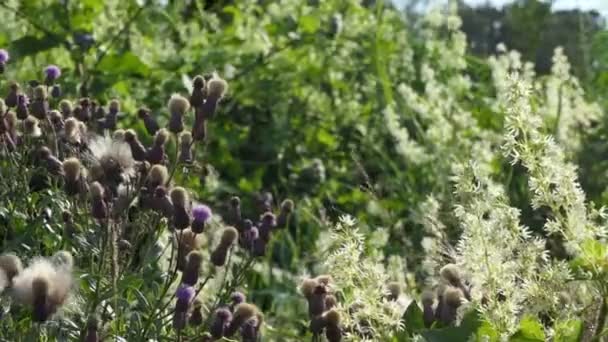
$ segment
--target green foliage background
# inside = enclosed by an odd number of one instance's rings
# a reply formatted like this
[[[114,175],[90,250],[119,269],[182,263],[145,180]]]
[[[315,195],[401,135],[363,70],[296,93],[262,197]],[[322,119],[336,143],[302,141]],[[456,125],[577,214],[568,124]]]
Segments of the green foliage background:
[[[419,91],[424,87],[414,66],[402,64],[403,51],[413,51],[415,63],[426,57],[416,13],[403,13],[383,1],[334,0],[330,1],[188,1],[120,0],[96,1],[9,0],[0,2],[0,46],[9,50],[12,59],[0,83],[3,92],[9,79],[38,79],[44,66],[54,63],[62,68],[63,92],[75,96],[91,96],[105,102],[114,97],[121,98],[125,112],[133,116],[121,124],[127,126],[140,125],[134,116],[138,107],[147,106],[166,123],[166,101],[173,92],[187,93],[191,76],[216,71],[230,83],[229,95],[209,129],[212,138],[203,156],[209,166],[205,172],[183,180],[209,203],[220,203],[235,194],[244,196],[244,207],[252,208],[252,192],[271,191],[277,199],[292,197],[298,205],[297,223],[275,240],[268,261],[273,267],[263,272],[250,272],[248,280],[250,295],[270,318],[269,338],[301,335],[307,328],[305,305],[297,291],[297,275],[307,271],[323,256],[315,248],[320,230],[346,212],[359,219],[366,234],[378,227],[388,227],[390,236],[384,254],[406,256],[409,272],[419,276],[421,228],[412,220],[412,211],[428,194],[448,191],[444,174],[431,165],[411,165],[399,158],[384,124],[382,112],[389,103],[405,108],[395,96],[396,85],[405,81]],[[521,5],[499,11],[462,8],[465,33],[479,33],[491,26],[487,18],[504,18],[510,47],[521,50],[525,58],[536,60],[540,73],[546,72],[555,42],[563,45],[590,96],[608,108],[608,32],[588,13],[552,14],[547,6],[534,1],[520,1]],[[585,134],[583,150],[576,158],[587,195],[599,205],[608,204],[606,169],[608,122],[606,116]],[[465,94],[478,121],[497,132],[503,125],[478,98],[489,93],[490,74],[484,56],[492,52],[497,37],[485,41],[482,35],[470,38],[484,48],[471,50],[466,71],[478,84],[471,94]],[[50,240],[59,228],[23,221],[7,207],[0,207],[0,216],[9,218],[13,233],[21,237],[10,246],[52,252],[61,242]],[[564,31],[555,32],[553,41],[540,34],[555,27],[571,27],[572,19],[588,25],[562,39]],[[24,197],[23,201],[60,207],[61,201],[51,200],[50,193]],[[524,179],[512,182],[512,199],[527,198]],[[411,116],[402,121],[416,140],[416,119]],[[2,195],[12,198],[20,189],[7,189]],[[36,233],[42,246],[34,246],[31,235]],[[533,212],[523,220],[534,226]],[[292,276],[278,276],[276,270],[284,271]],[[541,340],[522,336],[521,341]]]

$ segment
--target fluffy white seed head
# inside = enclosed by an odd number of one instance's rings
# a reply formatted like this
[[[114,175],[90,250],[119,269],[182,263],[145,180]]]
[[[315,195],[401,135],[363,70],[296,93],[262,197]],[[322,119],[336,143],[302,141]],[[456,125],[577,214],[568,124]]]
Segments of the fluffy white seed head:
[[[80,176],[81,172],[81,163],[79,159],[73,157],[67,159],[63,161],[63,168],[66,178],[72,181],[76,181]]]
[[[225,94],[228,88],[228,85],[226,81],[216,75],[208,81],[207,85],[207,89],[208,97],[212,99],[221,99]]]
[[[182,96],[178,94],[173,94],[170,99],[168,103],[168,108],[170,113],[173,114],[181,116],[185,115],[186,112],[190,109],[190,105],[189,100]]]
[[[189,196],[187,191],[182,187],[175,187],[171,190],[170,195],[171,199],[174,205],[185,207],[189,200]]]
[[[158,164],[154,164],[150,169],[147,176],[148,181],[153,184],[159,185],[163,185],[167,182],[168,178],[169,177],[167,168],[163,165]]]

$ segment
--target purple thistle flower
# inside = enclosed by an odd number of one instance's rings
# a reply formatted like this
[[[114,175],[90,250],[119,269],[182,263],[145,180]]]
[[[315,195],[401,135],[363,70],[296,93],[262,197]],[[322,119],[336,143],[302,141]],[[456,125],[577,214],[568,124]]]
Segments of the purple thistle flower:
[[[28,106],[30,101],[29,102],[29,98],[24,94],[19,94],[17,98],[17,104],[19,105]]]
[[[237,292],[233,292],[231,295],[232,304],[235,306],[241,303],[245,302],[246,298],[244,294],[240,292],[236,291]]]
[[[46,79],[51,82],[55,80],[61,76],[61,71],[59,67],[55,65],[48,65],[44,70],[44,71],[46,75]]]
[[[196,205],[192,210],[192,215],[194,219],[194,220],[204,222],[208,221],[212,216],[212,212],[210,208],[206,205],[202,204],[198,205]]]
[[[9,52],[4,49],[0,49],[0,63],[5,63],[9,61],[10,57]]]
[[[196,291],[195,290],[192,286],[185,286],[181,285],[177,290],[176,293],[176,297],[180,300],[190,302],[195,295]]]

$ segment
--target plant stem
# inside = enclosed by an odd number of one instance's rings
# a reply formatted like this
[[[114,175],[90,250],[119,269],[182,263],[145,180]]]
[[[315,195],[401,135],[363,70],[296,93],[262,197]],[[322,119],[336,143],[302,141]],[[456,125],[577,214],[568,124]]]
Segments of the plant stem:
[[[602,296],[602,302],[598,316],[596,329],[595,332],[593,341],[594,340],[599,340],[600,335],[601,335],[606,322],[608,311],[608,302],[605,297]]]

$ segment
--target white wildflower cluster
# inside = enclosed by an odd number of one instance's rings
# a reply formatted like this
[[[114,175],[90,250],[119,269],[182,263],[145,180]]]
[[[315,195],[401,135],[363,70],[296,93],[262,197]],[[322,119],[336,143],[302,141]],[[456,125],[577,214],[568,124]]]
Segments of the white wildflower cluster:
[[[449,262],[453,255],[453,251],[449,244],[448,238],[446,235],[446,227],[439,217],[441,204],[433,195],[429,195],[418,207],[416,211],[414,220],[420,223],[424,229],[425,235],[422,240],[421,244],[424,251],[424,258],[422,262],[422,268],[428,276],[437,274],[440,268],[444,265]],[[432,282],[434,278],[428,278]]]
[[[542,85],[544,92],[545,100],[543,104],[539,109],[539,112],[546,121],[553,123],[554,133],[556,138],[563,147],[569,152],[576,151],[579,147],[581,142],[580,133],[581,129],[586,129],[590,127],[592,123],[600,118],[601,114],[601,109],[597,103],[589,102],[585,99],[584,91],[580,85],[578,79],[570,74],[570,65],[562,47],[557,47],[554,52],[551,73]]]
[[[497,54],[493,55],[488,58],[488,63],[491,69],[492,75],[492,79],[495,91],[495,98],[490,101],[494,111],[499,112],[507,99],[506,97],[508,92],[509,83],[508,82],[508,75],[515,72],[519,73],[522,78],[532,83],[535,77],[534,64],[530,62],[523,62],[521,58],[521,53],[514,50],[507,50],[507,48],[502,42],[496,46]]]
[[[386,299],[388,294],[386,286],[389,282],[389,277],[380,263],[373,262],[365,256],[365,239],[358,231],[355,220],[350,217],[344,216],[336,226],[329,238],[331,243],[334,247],[324,263],[324,270],[333,277],[332,286],[334,291],[341,300],[336,309],[340,313],[341,323],[345,328],[344,341],[361,341],[367,338],[371,340],[382,340],[382,337],[388,337],[401,328],[401,316],[406,308],[398,301],[390,301]]]
[[[499,44],[497,48],[498,55],[487,58],[492,71],[492,78],[495,90],[495,98],[489,101],[495,111],[500,112],[508,101],[508,97],[510,84],[508,75],[516,72],[522,80],[530,84],[532,88],[539,91],[537,95],[539,117],[543,122],[543,127],[552,132],[567,152],[574,152],[580,147],[581,139],[580,135],[581,129],[589,128],[593,122],[598,120],[601,115],[601,109],[597,103],[586,101],[584,92],[577,79],[570,74],[570,64],[561,47],[556,47],[552,61],[551,74],[545,77],[537,78],[534,72],[534,65],[529,62],[522,62],[520,53],[512,50],[508,51],[504,44]]]
[[[399,96],[397,103],[402,105],[386,109],[384,114],[386,127],[397,143],[397,152],[403,156],[409,164],[433,164],[434,171],[438,174],[448,174],[455,159],[468,151],[474,150],[478,153],[489,161],[492,157],[491,150],[492,142],[497,140],[497,135],[490,131],[481,129],[470,111],[462,105],[471,88],[471,81],[464,72],[466,65],[466,38],[460,30],[460,21],[454,8],[450,8],[445,14],[438,9],[430,11],[426,18],[423,33],[425,40],[422,62],[418,67],[417,73],[424,88],[419,91],[410,83],[400,83],[397,88]],[[406,120],[412,124],[407,129],[400,120]],[[447,38],[442,37],[447,30]]]
[[[552,216],[546,222],[544,228],[549,235],[558,234],[562,236],[567,251],[575,255],[580,249],[584,241],[595,238],[605,236],[605,227],[590,220],[590,213],[594,216],[603,216],[595,212],[589,210],[585,204],[585,197],[577,178],[575,166],[566,161],[563,150],[551,137],[541,133],[541,125],[542,121],[539,115],[533,112],[530,102],[531,89],[529,84],[516,75],[512,75],[509,79],[511,84],[508,96],[507,116],[505,121],[506,129],[505,142],[503,148],[504,154],[510,159],[513,164],[520,163],[529,171],[529,186],[532,197],[532,205],[534,209],[547,208],[551,210]]]
[[[461,238],[457,245],[456,263],[470,276],[472,302],[479,310],[485,319],[499,331],[507,336],[513,333],[518,328],[518,319],[523,311],[527,295],[525,288],[526,281],[532,278],[539,268],[538,260],[547,261],[547,256],[544,250],[544,240],[532,237],[528,229],[519,223],[519,211],[509,206],[503,188],[492,181],[489,176],[473,163],[458,166],[454,178],[458,202],[454,211],[462,228]]]

